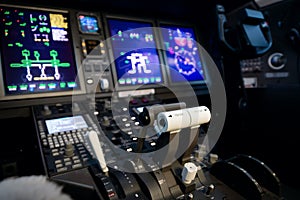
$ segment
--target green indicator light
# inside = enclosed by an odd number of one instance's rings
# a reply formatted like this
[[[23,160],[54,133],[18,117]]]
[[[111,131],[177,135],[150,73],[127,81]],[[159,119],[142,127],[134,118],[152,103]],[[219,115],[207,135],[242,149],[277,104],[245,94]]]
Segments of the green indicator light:
[[[72,88],[76,86],[76,83],[74,82],[68,82],[67,85],[68,83],[68,87],[72,87]]]
[[[9,86],[7,86],[8,90],[11,91],[17,91],[17,86],[13,85]]]
[[[38,88],[41,89],[46,89],[46,84],[39,84]]]
[[[19,43],[16,43],[16,46],[21,47],[23,47],[23,44]]]
[[[28,86],[29,85],[20,85],[20,89],[23,90],[27,90]]]
[[[60,88],[65,88],[66,87],[66,83],[65,82],[61,82],[60,84]]]
[[[13,47],[13,44],[8,44],[9,47]]]
[[[124,79],[120,79],[119,82],[121,84],[125,84],[125,80]]]
[[[56,84],[54,83],[50,83],[49,82],[48,87],[52,89],[55,88],[56,88]]]

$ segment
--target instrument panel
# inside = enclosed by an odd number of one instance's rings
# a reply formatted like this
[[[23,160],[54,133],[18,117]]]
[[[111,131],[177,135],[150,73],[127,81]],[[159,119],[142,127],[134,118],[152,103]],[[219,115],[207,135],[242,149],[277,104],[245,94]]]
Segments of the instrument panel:
[[[9,99],[29,97],[41,97],[45,94],[67,94],[73,91],[79,93],[84,91],[84,86],[82,80],[76,76],[83,76],[77,68],[78,58],[76,57],[75,44],[76,39],[73,36],[71,25],[70,11],[58,10],[35,9],[26,7],[1,6],[1,28],[4,37],[1,37],[1,49],[2,80],[3,82],[1,92],[3,97]]]
[[[202,57],[200,45],[197,41],[199,36],[194,25],[160,21],[154,18],[145,19],[129,16],[114,15],[97,12],[89,12],[70,9],[57,9],[42,7],[32,7],[2,4],[1,9],[1,19],[0,26],[3,37],[1,37],[1,63],[2,69],[0,73],[1,84],[0,93],[0,101],[76,95],[95,94],[102,94],[125,90],[138,90],[142,88],[162,88],[171,85],[179,85],[183,82],[187,82],[192,85],[198,85],[206,87],[205,71],[206,65]]]
[[[206,96],[200,100],[209,107],[200,107],[198,99],[193,89],[208,92],[208,84],[220,86],[220,81],[207,72],[215,72],[198,41],[201,36],[194,24],[162,20],[158,18],[145,18],[101,12],[62,8],[54,8],[0,4],[0,66],[0,104],[7,105],[12,101],[22,105],[25,100],[33,100],[28,103],[30,117],[34,123],[39,151],[45,175],[51,180],[71,188],[70,193],[77,200],[96,194],[96,199],[215,199],[227,198],[242,199],[253,196],[257,199],[263,199],[264,195],[281,196],[276,175],[261,162],[249,156],[239,155],[236,160],[219,160],[218,155],[209,153],[216,141],[208,141],[208,123],[212,115],[212,124],[218,119],[217,129],[222,121],[223,107],[215,104],[216,97],[206,102]],[[269,183],[259,180],[260,174],[242,165],[250,162],[266,173]],[[240,176],[235,178],[224,175],[223,168]],[[155,93],[160,89],[166,89],[166,95],[162,98]],[[88,194],[75,195],[78,190],[89,190]],[[72,97],[72,102],[57,97]],[[240,188],[236,183],[241,182],[248,186]],[[214,109],[211,116],[209,111],[214,104]],[[218,130],[214,130],[214,136],[218,135]],[[217,90],[218,95],[224,91]],[[49,100],[56,96],[57,100]]]

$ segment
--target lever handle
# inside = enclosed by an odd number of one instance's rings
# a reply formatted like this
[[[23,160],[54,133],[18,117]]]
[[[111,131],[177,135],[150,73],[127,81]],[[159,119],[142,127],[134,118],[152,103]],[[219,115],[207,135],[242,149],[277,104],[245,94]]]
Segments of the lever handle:
[[[101,168],[103,172],[108,172],[108,168],[106,164],[105,158],[103,152],[98,136],[97,132],[93,130],[90,131],[89,131],[85,134],[85,138],[86,140],[90,146],[94,156],[98,161]]]

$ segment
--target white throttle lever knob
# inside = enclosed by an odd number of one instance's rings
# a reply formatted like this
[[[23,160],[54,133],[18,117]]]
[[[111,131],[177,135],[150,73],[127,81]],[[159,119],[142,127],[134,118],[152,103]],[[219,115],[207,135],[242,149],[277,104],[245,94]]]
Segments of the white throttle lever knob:
[[[185,184],[189,184],[194,180],[198,170],[197,166],[193,163],[192,162],[188,162],[184,164],[184,167],[181,174],[182,178],[182,180]]]
[[[91,150],[94,156],[98,161],[101,168],[103,172],[108,172],[108,168],[106,164],[105,158],[103,152],[98,136],[97,132],[93,130],[90,131],[89,131],[85,134],[85,138],[91,148]]]

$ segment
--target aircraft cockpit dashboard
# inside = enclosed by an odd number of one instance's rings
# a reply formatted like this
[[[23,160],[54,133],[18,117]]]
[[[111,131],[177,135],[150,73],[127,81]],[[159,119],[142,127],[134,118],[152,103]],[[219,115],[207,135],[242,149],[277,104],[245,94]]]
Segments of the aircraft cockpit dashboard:
[[[290,76],[292,68],[282,51],[277,51],[280,36],[274,33],[275,22],[271,20],[276,6],[287,5],[282,1],[241,1],[233,8],[230,3],[214,0],[197,9],[191,1],[160,2],[156,1],[145,5],[140,2],[101,1],[74,2],[64,1],[51,4],[46,2],[1,2],[0,8],[0,122],[7,131],[7,139],[0,141],[0,199],[6,195],[17,195],[13,186],[8,190],[1,189],[11,180],[16,181],[27,177],[26,185],[30,187],[45,187],[36,183],[42,177],[48,182],[62,187],[58,191],[69,196],[73,200],[82,199],[109,200],[122,199],[127,200],[138,199],[151,200],[224,199],[283,199],[281,179],[288,182],[280,165],[273,161],[271,155],[263,154],[263,142],[267,140],[267,136],[262,135],[262,139],[255,151],[249,134],[255,127],[250,126],[256,111],[252,92],[265,98],[263,90],[289,83],[296,85],[298,77]],[[30,189],[26,190],[19,195],[30,193]],[[235,134],[244,130],[245,134]]]

